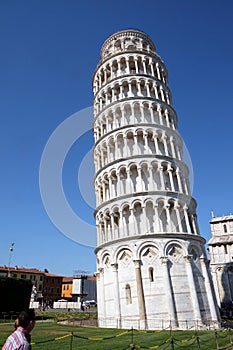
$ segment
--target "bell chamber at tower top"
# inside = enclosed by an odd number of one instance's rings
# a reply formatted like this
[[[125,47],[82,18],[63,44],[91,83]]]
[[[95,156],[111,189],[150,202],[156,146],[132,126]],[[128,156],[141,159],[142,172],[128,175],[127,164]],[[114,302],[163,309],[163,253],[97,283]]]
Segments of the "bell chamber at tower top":
[[[171,107],[166,113],[171,114],[175,125],[177,119],[176,114],[172,107],[172,97],[168,84],[168,75],[166,67],[161,58],[156,54],[154,45],[150,38],[144,33],[137,31],[128,30],[123,32],[119,32],[111,36],[104,42],[101,52],[101,60],[96,69],[93,76],[94,108],[95,117],[112,104],[127,99],[143,99],[160,102],[155,109],[165,110],[169,107]]]
[[[105,42],[102,47],[101,54],[101,60],[108,58],[113,55],[120,52],[137,51],[156,52],[154,44],[148,36],[140,31],[134,30],[129,30],[127,31],[121,31],[116,33],[108,38]]]

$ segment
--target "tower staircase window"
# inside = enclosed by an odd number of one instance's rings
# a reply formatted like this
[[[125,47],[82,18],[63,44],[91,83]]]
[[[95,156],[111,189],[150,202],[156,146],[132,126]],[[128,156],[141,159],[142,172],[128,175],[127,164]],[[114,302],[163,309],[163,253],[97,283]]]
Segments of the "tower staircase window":
[[[132,304],[131,289],[129,284],[127,284],[125,288],[126,296],[126,304]]]
[[[149,270],[149,276],[150,282],[154,282],[154,271],[152,267],[150,267]]]

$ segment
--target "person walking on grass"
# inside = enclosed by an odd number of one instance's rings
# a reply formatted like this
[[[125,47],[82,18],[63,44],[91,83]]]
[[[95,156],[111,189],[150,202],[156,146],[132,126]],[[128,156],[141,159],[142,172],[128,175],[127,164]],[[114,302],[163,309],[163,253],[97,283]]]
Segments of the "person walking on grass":
[[[28,310],[20,312],[20,313],[17,319],[17,325],[15,330],[7,339],[5,343],[2,348],[2,350],[31,350],[31,344],[30,346],[31,338],[30,333],[33,329],[35,325],[35,314],[34,309],[28,309]]]

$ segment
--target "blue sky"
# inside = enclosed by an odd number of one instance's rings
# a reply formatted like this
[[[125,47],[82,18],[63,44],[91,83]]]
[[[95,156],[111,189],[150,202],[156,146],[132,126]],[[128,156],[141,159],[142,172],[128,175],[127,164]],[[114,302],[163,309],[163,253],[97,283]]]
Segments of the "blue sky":
[[[233,129],[231,108],[233,99],[233,24],[232,20],[233,4],[232,0],[167,0],[127,1],[87,0],[83,2],[71,0],[0,0],[0,116],[1,120],[0,137],[1,146],[0,235],[0,265],[7,265],[9,260],[9,250],[11,242],[15,243],[11,261],[12,266],[47,268],[50,272],[69,276],[78,270],[94,273],[96,266],[93,248],[75,242],[59,231],[51,221],[43,205],[39,184],[39,169],[43,150],[51,135],[61,123],[74,114],[92,105],[92,76],[98,62],[100,49],[107,37],[119,30],[133,28],[146,32],[154,42],[158,52],[167,66],[174,107],[179,117],[179,131],[190,153],[194,174],[194,187],[193,196],[198,202],[197,213],[201,234],[208,241],[210,234],[209,220],[213,209],[216,216],[227,215],[233,211],[232,198],[233,191],[232,172]],[[94,225],[92,203],[82,198],[78,186],[77,176],[80,163],[92,145],[92,135],[87,132],[70,149],[63,167],[63,186],[68,201],[75,213],[90,225]],[[81,188],[88,198],[94,193],[90,180],[93,170],[87,171],[87,180]],[[76,231],[88,236],[81,226]]]

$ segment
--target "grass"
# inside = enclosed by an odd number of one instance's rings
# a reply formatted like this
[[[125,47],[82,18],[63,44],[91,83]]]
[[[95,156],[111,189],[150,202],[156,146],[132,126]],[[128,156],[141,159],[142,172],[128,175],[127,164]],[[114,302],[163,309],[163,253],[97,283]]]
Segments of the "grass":
[[[225,349],[230,346],[230,337],[232,333],[232,342],[233,340],[233,333],[228,330],[222,330],[215,333],[214,331],[199,331],[196,333],[193,331],[174,331],[171,333],[168,331],[145,331],[109,329],[81,327],[57,324],[56,322],[46,321],[40,322],[38,321],[32,333],[32,346],[33,350],[53,350],[57,349],[68,350],[74,350],[78,349],[87,350],[105,350],[109,349],[114,350],[132,349],[132,344],[135,344],[135,349],[155,349],[164,350],[171,349],[180,350],[178,349],[194,350],[198,350],[197,335],[199,338],[201,350],[206,350]],[[13,324],[2,323],[0,329],[0,345],[2,345],[7,337],[13,331]],[[218,348],[216,341],[216,333],[218,338]],[[173,348],[171,342],[173,338],[174,343]]]
[[[37,311],[36,314],[37,319],[41,319],[43,320],[48,319],[52,319],[56,321],[60,321],[70,319],[95,319],[97,318],[97,314],[96,309],[91,312],[68,312],[64,311],[64,312],[59,311],[55,311],[51,312],[51,311],[46,312],[46,311],[41,312]]]

